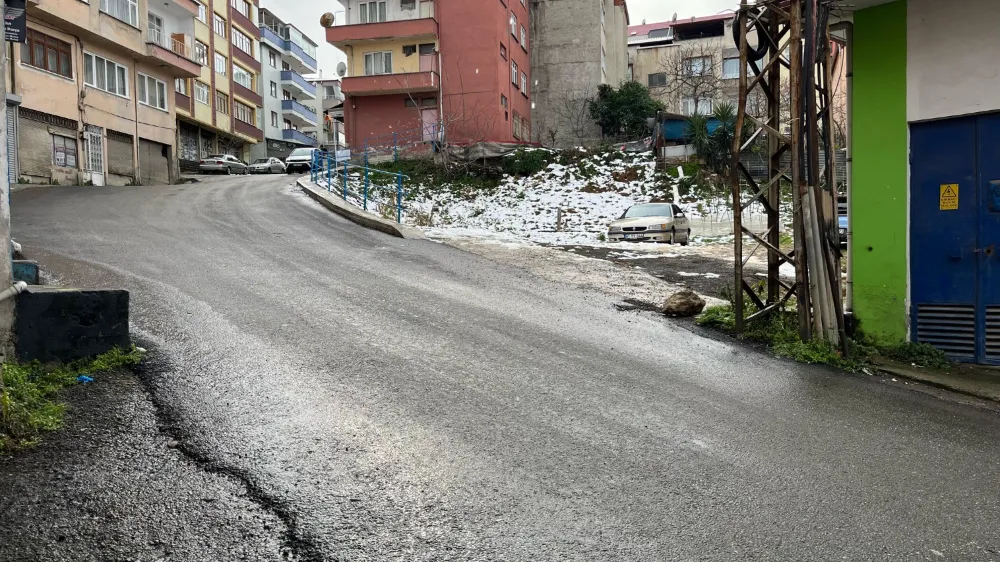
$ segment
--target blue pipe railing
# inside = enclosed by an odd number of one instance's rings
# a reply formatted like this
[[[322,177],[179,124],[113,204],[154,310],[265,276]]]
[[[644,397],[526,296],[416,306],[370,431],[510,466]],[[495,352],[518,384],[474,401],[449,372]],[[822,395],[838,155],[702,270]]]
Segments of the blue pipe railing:
[[[404,200],[407,196],[404,187],[403,181],[410,178],[400,172],[390,172],[364,166],[350,165],[347,161],[337,162],[334,155],[314,150],[310,174],[312,182],[318,184],[324,180],[329,194],[333,192],[335,183],[339,183],[338,191],[343,199],[367,211],[370,203],[377,205],[380,213],[384,215],[392,211],[397,223],[401,223],[404,206]],[[373,177],[392,177],[392,184],[386,185],[374,182]],[[357,182],[354,189],[350,188],[352,179]]]
[[[369,158],[379,156],[392,155],[395,163],[399,161],[400,151],[427,142],[427,138],[434,140],[439,140],[443,125],[439,122],[412,129],[369,136],[364,141],[364,164],[368,165]]]

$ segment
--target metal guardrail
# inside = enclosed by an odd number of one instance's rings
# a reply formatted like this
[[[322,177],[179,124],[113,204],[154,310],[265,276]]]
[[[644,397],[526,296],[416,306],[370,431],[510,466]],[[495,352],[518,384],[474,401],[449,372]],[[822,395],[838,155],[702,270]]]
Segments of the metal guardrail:
[[[364,142],[364,159],[366,166],[370,158],[392,155],[395,162],[399,160],[400,150],[430,142],[435,140],[440,141],[443,129],[443,123],[438,122],[412,129],[367,137]],[[425,140],[429,136],[432,141]]]
[[[334,184],[338,184],[338,192],[344,200],[368,211],[370,203],[378,205],[381,211],[388,209],[394,210],[397,224],[401,222],[404,206],[403,202],[407,195],[403,187],[404,180],[410,177],[398,172],[394,173],[363,166],[351,165],[346,161],[338,163],[332,154],[325,154],[314,150],[311,168],[311,181],[319,185],[321,181],[326,183],[328,193],[333,193]],[[394,178],[394,185],[382,185],[372,181],[372,176],[388,176]],[[353,180],[355,188],[350,187]]]

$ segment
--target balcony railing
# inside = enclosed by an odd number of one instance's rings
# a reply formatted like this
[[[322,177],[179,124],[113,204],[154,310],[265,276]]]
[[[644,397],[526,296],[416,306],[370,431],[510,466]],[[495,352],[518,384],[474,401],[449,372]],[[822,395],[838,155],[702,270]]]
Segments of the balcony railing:
[[[147,33],[147,43],[154,44],[169,50],[189,60],[201,63],[195,60],[192,51],[185,42],[174,38],[167,35],[162,29],[150,28]]]
[[[292,129],[283,129],[282,134],[282,138],[287,141],[295,142],[310,146],[315,146],[319,143],[317,140],[299,131]]]
[[[292,100],[282,100],[282,110],[296,113],[303,119],[315,125],[317,122],[317,117],[315,112],[307,107],[296,101]]]
[[[105,13],[136,28],[139,28],[139,16],[137,0],[100,0],[100,11]]]
[[[262,40],[267,40],[278,46],[282,50],[299,58],[308,69],[314,71],[318,68],[315,55],[308,52],[299,45],[285,36],[281,29],[271,26],[260,26]],[[310,48],[314,53],[315,51],[310,44]]]
[[[280,72],[280,76],[283,83],[288,83],[292,84],[305,94],[310,96],[312,98],[316,98],[316,86],[308,82],[306,79],[296,72],[288,70]]]

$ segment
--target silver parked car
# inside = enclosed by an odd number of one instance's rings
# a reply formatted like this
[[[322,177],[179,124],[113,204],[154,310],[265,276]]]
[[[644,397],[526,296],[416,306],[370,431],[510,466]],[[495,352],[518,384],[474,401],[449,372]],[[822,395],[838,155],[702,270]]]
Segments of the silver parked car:
[[[607,235],[608,241],[633,241],[637,242],[648,241],[664,243],[678,243],[684,246],[688,244],[691,233],[689,220],[685,215],[680,207],[671,203],[648,203],[631,206],[621,217],[610,224]]]
[[[200,161],[199,170],[203,173],[208,173],[245,174],[249,173],[249,166],[232,155],[222,154],[217,155],[211,155]]]
[[[250,166],[250,173],[256,174],[261,173],[285,173],[285,164],[278,158],[271,157],[269,158],[261,158],[254,161]]]

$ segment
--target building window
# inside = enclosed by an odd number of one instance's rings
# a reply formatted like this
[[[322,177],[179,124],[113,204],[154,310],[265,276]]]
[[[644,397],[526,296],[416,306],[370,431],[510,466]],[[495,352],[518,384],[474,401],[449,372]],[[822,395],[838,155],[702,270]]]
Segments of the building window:
[[[252,73],[242,68],[242,67],[234,63],[233,68],[233,74],[234,82],[250,90],[254,90],[253,75]]]
[[[511,60],[511,79],[516,89],[518,85],[518,76],[519,76],[517,63]]]
[[[223,114],[228,115],[230,111],[229,110],[229,100],[228,96],[224,93],[217,91],[215,95],[215,110]]]
[[[234,27],[231,34],[232,44],[239,49],[252,57],[253,57],[253,40],[249,37]]]
[[[384,52],[364,53],[364,71],[365,75],[379,75],[392,73],[392,54],[389,50]]]
[[[105,13],[134,27],[139,27],[139,19],[138,4],[137,0],[101,0],[100,5],[100,11]]]
[[[386,2],[363,2],[359,4],[360,24],[383,22],[387,21],[387,17]]]
[[[683,60],[683,71],[686,76],[702,76],[711,73],[712,64],[711,57],[707,56],[700,56],[698,57],[691,57]]]
[[[228,61],[226,57],[218,53],[215,53],[214,66],[215,72],[216,72],[224,76],[227,75],[227,65]]]
[[[283,119],[283,129],[288,130],[297,130],[297,128],[292,124],[290,120],[285,119],[284,121]]]
[[[221,17],[217,14],[213,14],[213,26],[214,32],[224,38],[226,37],[226,20]]]
[[[511,12],[510,19],[511,35],[513,36],[515,41],[517,41],[518,35],[518,25],[516,16]]]
[[[728,57],[723,59],[722,72],[722,79],[735,79],[739,78],[739,57]]]
[[[648,75],[648,87],[652,88],[657,87],[663,87],[667,85],[667,73],[655,73]]]
[[[290,92],[286,90],[282,90],[282,99],[287,101],[292,99]]]
[[[194,86],[195,95],[195,99],[199,102],[208,105],[209,103],[209,86],[199,81],[195,81]]]
[[[231,0],[231,4],[234,9],[245,17],[252,20],[252,9],[249,3],[244,0]]]
[[[523,140],[530,140],[530,123],[528,119],[522,117],[521,126],[521,136]]]
[[[686,97],[681,100],[681,111],[683,115],[688,115],[688,116],[696,114],[707,115],[713,113],[713,101],[710,99],[697,99],[690,97]]]
[[[233,100],[233,116],[239,121],[252,125],[256,123],[254,108],[251,107],[237,100]]]
[[[282,71],[288,71],[292,69],[290,69],[290,65],[288,62],[284,61],[282,61],[281,67]]]
[[[514,138],[520,140],[521,138],[521,120],[520,116],[518,112],[514,111],[512,123],[513,133]]]
[[[61,40],[51,37],[29,29],[27,33],[26,43],[21,48],[21,63],[69,78],[73,78],[72,65],[72,48],[70,44]]]
[[[272,68],[276,68],[277,66],[277,61],[275,53],[271,51],[268,52],[269,56],[268,61],[269,59],[269,64]]]
[[[270,115],[271,125],[273,127],[278,127],[279,125],[279,117],[277,112],[272,111]]]
[[[505,60],[507,60],[507,51],[506,47],[502,44],[500,44],[500,56]]]
[[[520,42],[523,49],[527,52],[527,36],[525,27],[521,25],[520,30]]]
[[[85,53],[85,84],[118,96],[128,97],[128,69],[124,66],[91,53]]]
[[[277,98],[278,94],[277,82],[271,81],[270,84],[270,96],[274,98]]]
[[[508,100],[506,96],[502,94],[500,96],[500,102],[502,107],[507,108],[508,106]]]
[[[522,94],[527,97],[528,95],[528,90],[527,79],[526,74],[522,71],[520,74],[520,81]]]
[[[198,1],[198,14],[197,19],[202,22],[207,24],[207,15],[206,6],[202,3]]]
[[[175,81],[175,91],[183,95],[188,96],[189,94],[188,87],[188,83],[186,79],[181,78],[177,78]]]
[[[207,66],[208,62],[207,56],[207,52],[208,48],[205,44],[199,41],[195,41],[194,53],[196,61],[203,66]]]
[[[76,139],[74,138],[52,134],[53,150],[53,161],[54,165],[62,167],[77,168],[77,150]]]
[[[137,93],[137,99],[139,103],[160,109],[166,111],[167,107],[166,93],[167,93],[166,83],[149,76],[140,73],[138,74]]]

